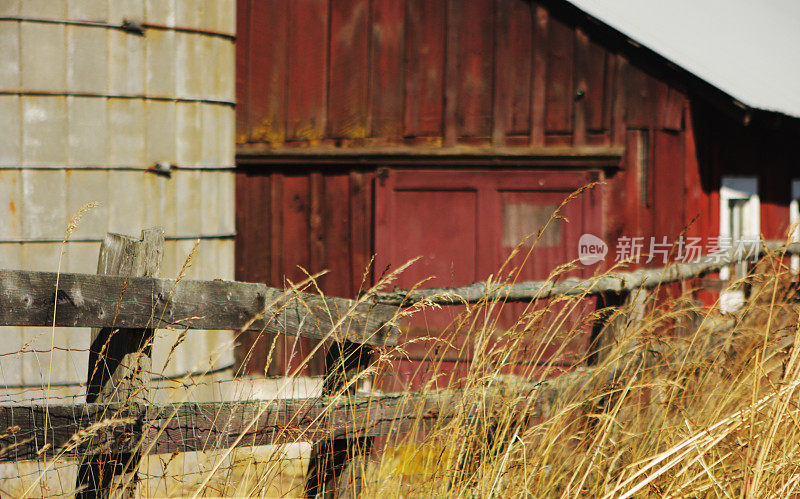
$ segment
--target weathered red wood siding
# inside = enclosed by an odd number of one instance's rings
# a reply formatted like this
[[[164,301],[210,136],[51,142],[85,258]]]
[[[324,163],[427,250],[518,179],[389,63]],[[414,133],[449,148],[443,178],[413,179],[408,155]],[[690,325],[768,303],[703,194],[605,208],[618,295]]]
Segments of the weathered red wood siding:
[[[330,271],[316,280],[322,292],[336,296],[356,296],[363,283],[371,284],[371,275],[365,273],[372,254],[372,172],[339,170],[335,171],[304,170],[288,172],[266,172],[241,169],[237,176],[237,210],[236,279],[264,283],[277,287],[285,287],[287,278],[296,284],[308,277],[301,267],[311,274],[324,270]],[[249,332],[240,337],[237,358],[246,359],[242,366],[242,373],[264,374],[264,364],[274,338]],[[310,351],[313,346],[311,340],[301,338],[293,350],[293,338],[279,337],[273,355],[275,359],[268,374],[291,372]],[[312,373],[322,372],[322,358],[316,355],[308,367]]]
[[[440,0],[239,0],[239,106],[239,144],[253,146],[315,145],[434,144],[457,143],[525,146],[531,144],[612,144],[612,130],[627,128],[683,130],[683,94],[637,68],[568,22],[554,17],[542,5],[524,0],[473,0],[468,2]]]
[[[769,237],[783,237],[788,226],[788,201],[793,155],[786,150],[787,138],[745,127],[689,94],[682,84],[664,77],[665,70],[610,42],[593,28],[565,15],[557,0],[238,0],[237,79],[237,138],[241,157],[278,148],[322,149],[335,146],[360,151],[388,145],[419,147],[473,146],[478,150],[555,146],[625,146],[621,169],[605,171],[597,234],[610,243],[610,261],[616,255],[615,241],[622,236],[675,240],[685,228],[688,235],[706,237],[718,235],[720,177],[725,173],[761,173],[762,231]],[[362,270],[375,250],[374,191],[380,164],[325,166],[259,166],[250,161],[237,182],[237,278],[282,285],[284,277],[299,279],[298,264],[313,272],[328,267],[332,272],[321,279],[323,291],[352,296],[360,286]],[[270,346],[249,337],[242,345],[255,344],[254,358],[263,359]],[[246,364],[252,373],[264,369],[262,359]],[[288,355],[289,345],[278,344],[278,355]]]
[[[323,145],[366,147],[389,144],[514,146],[547,145],[630,145],[633,133],[647,134],[651,155],[649,178],[664,193],[649,196],[654,203],[684,192],[685,118],[689,104],[684,93],[652,76],[566,20],[559,19],[538,3],[521,0],[480,0],[465,2],[438,0],[304,0],[300,2],[239,0],[239,151],[257,151],[280,146],[313,147]],[[658,206],[637,206],[629,201],[640,197],[636,158],[626,158],[627,170],[608,177],[611,187],[605,210],[607,235],[674,235],[691,214],[657,218]],[[620,210],[618,202],[627,203],[629,210]]]
[[[591,208],[603,222],[592,230],[611,242],[621,235],[677,235],[684,219],[658,215],[660,206],[683,190],[685,96],[678,90],[670,88],[540,4],[523,0],[303,0],[298,2],[239,0],[237,137],[241,154],[273,148],[334,146],[364,148],[383,145],[508,147],[628,145],[623,170],[606,175],[606,196]],[[362,270],[375,250],[374,202],[373,182],[379,163],[361,170],[346,166],[324,170],[290,167],[260,170],[256,165],[240,172],[237,187],[237,278],[282,286],[284,278],[302,279],[298,264],[312,272],[326,268],[332,271],[320,280],[323,291],[351,297],[362,283]],[[635,149],[639,134],[648,134],[653,182],[669,190],[651,197],[651,207],[639,203],[640,174]],[[271,340],[246,337],[241,343],[240,358],[252,349],[247,372],[262,371]],[[281,338],[276,345],[273,372],[288,371],[299,359],[289,359],[291,345]],[[478,262],[479,268],[496,266],[495,258]],[[300,352],[304,355],[312,346],[301,339]],[[319,358],[310,370],[318,370]]]

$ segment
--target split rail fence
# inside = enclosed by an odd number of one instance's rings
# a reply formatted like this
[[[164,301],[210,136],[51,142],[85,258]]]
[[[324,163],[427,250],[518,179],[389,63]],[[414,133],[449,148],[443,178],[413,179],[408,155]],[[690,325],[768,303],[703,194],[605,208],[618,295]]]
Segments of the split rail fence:
[[[709,255],[696,262],[615,274],[590,280],[572,279],[524,283],[492,289],[483,282],[464,287],[409,291],[397,290],[360,300],[326,297],[291,290],[285,291],[254,283],[163,279],[156,277],[163,249],[163,230],[147,229],[140,240],[110,233],[102,243],[97,275],[0,270],[0,326],[93,327],[87,375],[86,404],[0,406],[0,428],[8,428],[0,438],[0,461],[78,459],[80,463],[76,486],[80,497],[100,497],[131,492],[136,483],[136,470],[142,455],[195,451],[305,441],[314,442],[304,491],[309,497],[351,487],[359,491],[359,461],[369,455],[374,436],[407,432],[433,421],[441,422],[454,414],[464,394],[458,390],[355,396],[355,379],[369,366],[372,349],[397,345],[399,330],[393,322],[398,308],[423,299],[442,304],[474,303],[483,300],[527,301],[561,295],[613,295],[620,304],[631,291],[704,275],[743,259],[742,247]],[[153,333],[157,328],[253,331],[329,340],[322,398],[153,405],[147,402]],[[760,242],[744,247],[748,252],[781,250],[793,254],[800,253],[800,244],[783,245],[777,242]],[[539,390],[556,390],[558,383],[537,384]],[[521,402],[530,415],[540,408]]]

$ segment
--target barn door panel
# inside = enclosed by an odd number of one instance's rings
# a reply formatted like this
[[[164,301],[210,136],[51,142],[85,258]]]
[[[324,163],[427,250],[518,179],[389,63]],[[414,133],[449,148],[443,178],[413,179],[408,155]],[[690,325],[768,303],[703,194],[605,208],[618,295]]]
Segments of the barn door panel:
[[[576,262],[580,236],[587,232],[598,232],[600,227],[594,225],[595,210],[591,199],[577,198],[562,206],[562,202],[575,190],[586,182],[581,177],[573,178],[566,177],[555,183],[552,178],[528,179],[521,178],[512,183],[507,177],[497,191],[501,209],[502,237],[497,240],[500,256],[504,270],[501,275],[506,283],[574,277],[588,277],[590,269]],[[581,361],[588,345],[589,332],[579,321],[594,309],[594,300],[554,300],[542,300],[537,304],[507,303],[497,313],[499,327],[506,330],[514,327],[522,337],[520,358],[535,359],[538,363],[568,366]],[[523,326],[526,321],[520,319],[527,314],[530,318],[543,314],[527,332]],[[556,269],[571,262],[556,273]],[[524,371],[524,366],[516,372]]]
[[[378,176],[376,191],[375,274],[379,276],[383,273],[396,269],[409,260],[419,257],[418,261],[403,272],[393,284],[403,288],[410,288],[422,281],[421,287],[459,286],[480,280],[483,270],[482,263],[486,261],[485,248],[480,248],[481,194],[474,179],[446,172],[426,171],[390,171]],[[392,374],[375,382],[384,390],[418,389],[436,373],[440,375],[435,384],[439,386],[449,385],[452,379],[465,376],[467,364],[456,359],[470,359],[471,353],[463,347],[467,344],[461,336],[462,342],[428,340],[407,344],[408,359],[396,362]],[[445,307],[438,310],[423,310],[403,324],[404,340],[421,337],[444,337],[451,341],[458,320],[464,311],[463,307]],[[450,359],[442,363],[422,360],[435,357],[430,353],[435,353],[437,358]]]
[[[409,288],[424,280],[422,287],[460,286],[480,279],[486,268],[487,255],[479,243],[482,218],[480,193],[475,180],[436,172],[394,172],[382,179],[376,192],[377,211],[376,215],[376,273],[395,269],[410,260],[419,257],[418,261],[403,272],[395,283],[398,287]],[[445,329],[462,310],[450,308],[440,311],[427,311],[409,325],[419,333]]]
[[[460,286],[483,280],[490,275],[514,276],[516,281],[547,278],[552,269],[577,257],[578,239],[596,216],[594,201],[578,199],[565,206],[561,214],[566,220],[552,220],[533,249],[531,240],[522,246],[517,254],[509,259],[515,247],[529,234],[547,223],[554,211],[571,192],[590,181],[587,172],[406,170],[393,170],[379,175],[376,187],[376,225],[375,229],[376,275],[399,266],[411,259],[420,257],[419,261],[400,275],[395,284],[407,289],[424,280],[423,287]],[[464,307],[446,307],[418,313],[404,324],[406,338],[441,335],[450,341],[450,347],[434,342],[417,342],[407,346],[411,360],[397,366],[402,382],[386,389],[416,388],[435,372],[464,376],[464,361],[471,358],[466,335],[452,335]],[[516,322],[525,307],[519,304],[505,304],[497,314],[499,328],[507,328]],[[436,384],[448,384],[450,376],[442,376]],[[437,361],[421,362],[432,353]],[[585,271],[579,268],[569,275],[582,275]]]

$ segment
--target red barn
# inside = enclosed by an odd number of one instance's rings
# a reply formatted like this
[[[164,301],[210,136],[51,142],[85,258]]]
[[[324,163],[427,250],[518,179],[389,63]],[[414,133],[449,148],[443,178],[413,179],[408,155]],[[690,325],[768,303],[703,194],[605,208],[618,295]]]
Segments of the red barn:
[[[635,10],[646,2],[620,1],[621,14],[595,0],[239,0],[237,52],[237,201],[236,278],[282,286],[285,279],[302,280],[301,266],[311,272],[331,269],[319,282],[325,293],[350,297],[387,269],[421,254],[424,259],[401,278],[401,287],[434,274],[429,286],[469,284],[493,274],[525,235],[538,229],[569,193],[593,180],[605,182],[565,208],[569,222],[557,222],[545,233],[521,278],[543,279],[554,266],[578,257],[578,238],[592,232],[610,244],[608,262],[617,252],[616,241],[642,238],[644,254],[652,241],[673,243],[680,235],[701,238],[706,253],[709,238],[763,233],[768,238],[784,238],[790,223],[790,200],[800,197],[797,144],[800,128],[798,98],[773,78],[753,86],[754,74],[714,72],[727,62],[736,67],[735,52],[727,60],[692,60],[691,52],[704,54],[705,47],[687,46],[679,26],[661,33],[663,20]],[[268,342],[246,336],[239,353],[251,352],[245,370],[263,374]],[[278,344],[279,356],[268,371],[279,374],[289,367],[291,344]],[[696,20],[716,13],[697,7]],[[739,46],[752,44],[735,28]],[[715,26],[707,25],[705,37],[715,39]],[[375,254],[373,270],[365,276],[363,271]],[[594,266],[577,271],[590,275]]]

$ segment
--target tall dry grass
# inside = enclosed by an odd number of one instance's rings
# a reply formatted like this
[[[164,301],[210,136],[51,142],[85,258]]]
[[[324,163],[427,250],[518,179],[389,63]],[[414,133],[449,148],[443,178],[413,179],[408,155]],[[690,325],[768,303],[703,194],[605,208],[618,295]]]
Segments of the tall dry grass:
[[[640,292],[629,302],[604,312],[617,327],[616,334],[590,366],[587,357],[567,373],[554,378],[561,346],[586,334],[587,324],[597,321],[599,313],[587,313],[584,296],[562,297],[532,306],[509,328],[498,328],[495,320],[503,303],[480,303],[470,306],[452,333],[469,337],[476,359],[462,383],[468,393],[459,415],[435,427],[421,439],[411,435],[393,441],[371,469],[367,496],[507,496],[586,497],[787,496],[796,494],[800,474],[800,398],[797,391],[800,384],[800,309],[793,277],[780,253],[766,256],[738,286],[748,289],[748,301],[737,313],[722,315],[717,306],[705,306],[694,299],[694,289],[673,285]],[[529,372],[512,376],[505,373],[529,361]]]
[[[765,256],[738,285],[749,291],[745,306],[733,314],[721,314],[717,306],[699,303],[690,282],[636,291],[620,306],[595,311],[594,298],[580,295],[535,300],[518,311],[514,323],[503,322],[510,304],[486,300],[466,305],[445,331],[432,334],[430,355],[435,367],[421,393],[456,400],[438,421],[418,421],[418,431],[389,435],[364,466],[364,497],[578,497],[788,496],[797,494],[800,480],[800,337],[797,333],[800,317],[795,276],[788,270],[784,256],[779,252]],[[162,462],[161,476],[142,469],[138,495],[273,497],[301,497],[307,451],[292,445],[217,451],[201,455],[149,457]],[[441,344],[461,345],[474,360],[457,379],[445,362],[435,363]],[[377,352],[374,365],[361,377],[390,376],[396,360],[404,357],[407,344]],[[587,349],[587,334],[599,323],[614,324],[613,335]],[[517,281],[517,269],[503,267],[491,281],[493,289],[501,289]],[[399,313],[397,322],[438,306],[429,299]],[[391,274],[359,298],[366,301],[393,282]],[[305,282],[286,291],[315,290],[314,275]],[[555,270],[549,279],[559,279],[574,269],[569,264]],[[171,469],[169,463],[190,461],[191,476],[184,476],[186,465]],[[458,391],[433,387],[448,379]],[[344,388],[328,401],[348,396]],[[14,495],[14,488],[0,488],[0,492]],[[29,483],[22,490],[37,492]]]
[[[591,298],[579,295],[532,302],[511,325],[501,323],[505,303],[485,301],[468,305],[443,334],[438,334],[429,354],[435,361],[438,343],[462,344],[474,359],[465,375],[455,379],[446,363],[440,363],[421,393],[451,397],[455,391],[434,387],[434,380],[449,379],[462,392],[456,404],[438,421],[419,421],[418,432],[390,435],[365,467],[364,497],[587,497],[787,496],[797,494],[800,477],[800,397],[800,337],[796,334],[800,318],[795,281],[780,253],[768,255],[737,285],[748,289],[747,303],[734,314],[721,314],[717,306],[699,303],[689,282],[633,292],[633,298],[619,306],[595,312]],[[278,453],[263,461],[245,461],[246,471],[213,492],[253,497],[301,497],[303,464],[287,470],[288,462]],[[593,356],[575,357],[565,345],[585,344],[587,333],[597,321],[616,324],[615,335]],[[393,360],[404,356],[402,345],[377,354],[375,368],[391,376]],[[515,280],[514,269],[493,285],[500,288]],[[571,269],[566,265],[551,276],[554,280]],[[435,304],[422,302],[415,312]],[[193,489],[201,496],[211,491]],[[567,360],[574,365],[564,372]]]

